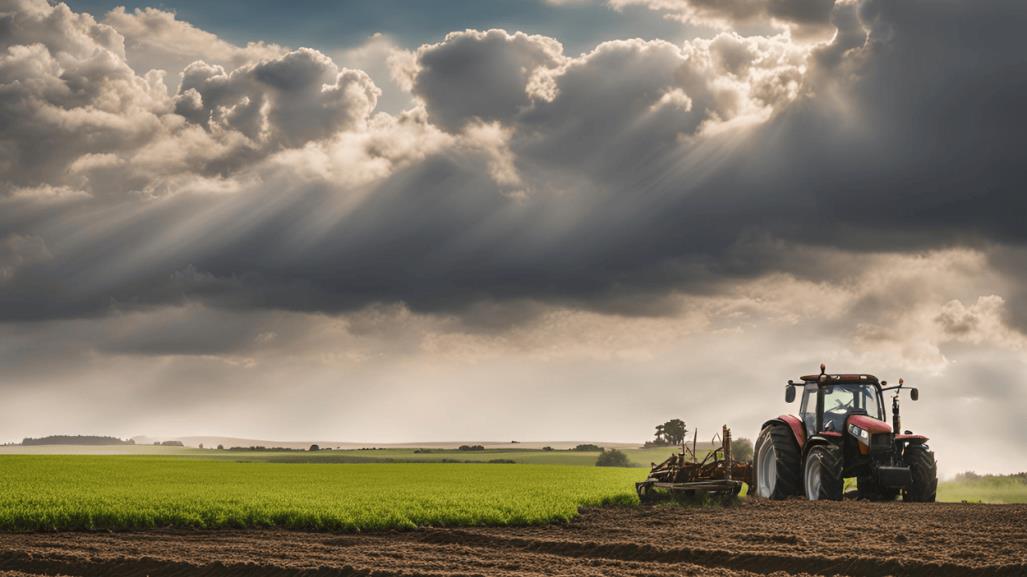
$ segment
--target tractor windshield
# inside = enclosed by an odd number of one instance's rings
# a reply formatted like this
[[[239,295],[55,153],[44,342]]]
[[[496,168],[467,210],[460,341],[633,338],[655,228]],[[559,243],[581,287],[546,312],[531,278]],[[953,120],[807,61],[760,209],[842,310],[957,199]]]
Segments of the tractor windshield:
[[[824,422],[825,428],[830,422],[832,430],[839,431],[844,423],[845,416],[855,409],[863,410],[871,417],[883,420],[876,387],[868,384],[857,384],[840,384],[823,387],[824,403]]]

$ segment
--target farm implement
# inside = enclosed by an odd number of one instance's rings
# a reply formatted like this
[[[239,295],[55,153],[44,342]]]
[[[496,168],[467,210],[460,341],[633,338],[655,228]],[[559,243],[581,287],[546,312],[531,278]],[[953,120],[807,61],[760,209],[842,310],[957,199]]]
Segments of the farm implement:
[[[726,425],[712,443],[716,448],[699,459],[695,437],[691,447],[683,444],[680,452],[653,466],[647,480],[635,484],[641,502],[650,502],[661,496],[690,497],[704,495],[737,496],[744,482],[749,484],[749,495],[774,500],[805,496],[809,500],[839,500],[848,495],[862,500],[890,501],[902,497],[903,501],[934,502],[937,490],[937,470],[935,458],[927,443],[928,437],[902,429],[899,398],[906,391],[914,402],[919,398],[919,389],[906,386],[903,380],[892,386],[870,374],[828,374],[822,363],[820,373],[801,377],[799,381],[787,381],[785,402],[794,402],[800,391],[802,396],[798,415],[783,415],[765,422],[755,443],[754,463],[734,461],[731,452],[731,432]],[[856,478],[857,491],[843,495],[845,478]],[[884,393],[891,393],[891,424],[887,419]]]
[[[744,482],[749,482],[752,470],[751,463],[732,460],[731,448],[731,431],[725,424],[720,434],[715,436],[711,444],[718,445],[700,460],[697,453],[697,431],[694,435],[692,446],[683,443],[680,451],[660,464],[653,464],[647,479],[635,484],[640,501],[648,503],[666,496],[678,498],[693,498],[706,496],[733,497],[738,495]]]

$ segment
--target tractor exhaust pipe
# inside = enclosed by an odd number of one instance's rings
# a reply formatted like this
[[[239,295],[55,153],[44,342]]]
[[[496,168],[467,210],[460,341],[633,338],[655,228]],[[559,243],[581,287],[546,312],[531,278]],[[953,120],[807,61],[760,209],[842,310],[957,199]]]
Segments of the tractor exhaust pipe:
[[[896,435],[901,433],[901,423],[899,401],[899,396],[903,383],[903,379],[899,379],[899,387],[895,392],[892,399],[892,409],[893,431]]]

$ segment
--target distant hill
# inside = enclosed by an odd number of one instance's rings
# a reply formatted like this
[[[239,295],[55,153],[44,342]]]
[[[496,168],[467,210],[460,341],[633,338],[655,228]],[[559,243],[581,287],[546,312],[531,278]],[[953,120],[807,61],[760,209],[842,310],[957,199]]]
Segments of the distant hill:
[[[86,445],[90,446],[113,445],[133,445],[136,443],[132,440],[123,440],[115,437],[105,436],[79,435],[52,435],[38,438],[24,438],[21,444],[25,446],[52,445]]]

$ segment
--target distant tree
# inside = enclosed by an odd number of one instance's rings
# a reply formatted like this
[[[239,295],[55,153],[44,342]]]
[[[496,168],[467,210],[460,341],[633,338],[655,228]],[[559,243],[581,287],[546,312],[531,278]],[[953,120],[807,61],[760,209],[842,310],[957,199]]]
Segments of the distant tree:
[[[218,444],[217,446],[217,450],[224,450],[224,448],[223,444]]]
[[[731,456],[733,461],[748,461],[752,459],[753,455],[753,445],[752,441],[743,437],[732,439],[731,446]]]
[[[599,452],[603,451],[603,448],[597,445],[593,444],[579,444],[572,449],[573,451],[590,452]]]
[[[669,444],[675,445],[682,444],[684,441],[687,431],[686,425],[684,421],[680,419],[672,419],[663,424],[664,437]]]
[[[170,440],[159,443],[161,446],[184,447],[184,443],[182,441],[174,440]]]
[[[311,444],[308,450],[311,451],[319,451],[320,449],[319,445],[315,444]]]
[[[200,449],[204,449],[204,445],[203,443],[199,443],[198,448]]]
[[[653,445],[666,445],[667,443],[665,436],[665,426],[662,424],[655,426],[655,437]]]
[[[626,454],[616,449],[612,449],[601,452],[596,462],[596,466],[603,467],[628,467],[632,466]]]
[[[552,451],[554,450],[553,447],[549,446],[545,446],[540,450],[544,451],[549,452],[547,451]]]
[[[462,445],[458,447],[458,450],[463,451],[484,451],[485,447],[482,445]]]

